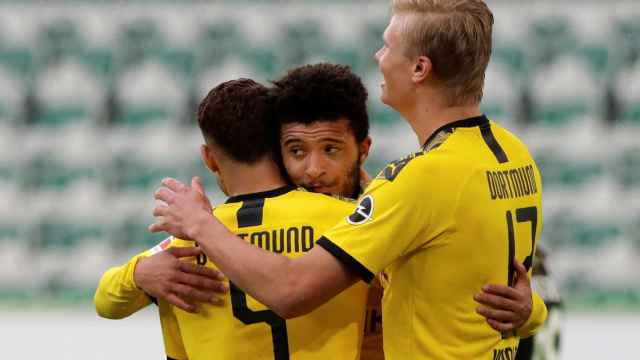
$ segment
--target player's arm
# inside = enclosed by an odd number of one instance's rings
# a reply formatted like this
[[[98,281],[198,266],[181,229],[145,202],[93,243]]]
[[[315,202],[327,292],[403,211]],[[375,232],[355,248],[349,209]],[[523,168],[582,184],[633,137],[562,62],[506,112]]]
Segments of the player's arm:
[[[478,294],[473,298],[482,305],[477,308],[478,313],[484,316],[491,327],[500,332],[506,332],[515,330],[520,337],[525,338],[534,334],[543,325],[547,315],[547,309],[542,299],[536,292],[532,290],[528,272],[522,264],[514,259],[514,266],[516,270],[516,278],[513,287],[494,284],[490,284],[483,287],[483,292]]]
[[[304,256],[293,259],[263,250],[248,243],[230,232],[213,217],[208,216],[200,227],[201,231],[194,232],[191,237],[198,242],[206,254],[239,287],[270,308],[283,318],[291,318],[307,314],[356,282],[359,278],[348,269],[338,259],[321,247],[316,246]]]
[[[139,254],[125,264],[121,266],[111,268],[104,273],[101,278],[94,297],[94,302],[97,314],[102,317],[110,319],[122,319],[132,314],[150,304],[151,300],[144,292],[135,285],[133,278],[134,270],[138,261],[145,254]]]
[[[360,279],[370,283],[374,275],[399,256],[423,245],[422,240],[414,241],[431,213],[417,208],[422,204],[413,192],[413,188],[405,186],[380,186],[362,199],[353,216],[357,218],[366,215],[356,228],[345,221],[335,227],[317,241],[317,246],[302,257],[291,259],[257,248],[236,236],[206,210],[208,202],[201,185],[194,178],[191,188],[174,179],[164,179],[162,188],[156,192],[155,197],[168,205],[158,205],[153,211],[157,221],[148,228],[153,232],[166,231],[178,237],[183,237],[197,241],[210,258],[230,280],[283,317],[301,316],[319,306]],[[350,253],[333,241],[336,237],[349,241]],[[366,221],[372,216],[374,197],[377,205],[376,220]],[[388,236],[403,228],[403,237]],[[408,173],[404,181],[411,181],[413,173]],[[368,264],[363,263],[362,259],[368,259]]]
[[[180,247],[172,246],[151,256],[149,251],[133,257],[126,265],[110,269],[102,276],[94,299],[96,310],[100,316],[113,319],[118,319],[129,316],[145,306],[151,301],[150,297],[165,300],[171,304],[189,312],[194,312],[196,308],[196,302],[204,302],[219,303],[220,299],[215,296],[213,292],[224,293],[227,289],[223,282],[223,276],[218,271],[179,260],[180,258],[197,256],[201,254],[201,250],[194,247]]]
[[[176,180],[169,179],[162,182],[168,188],[163,188],[156,192],[156,198],[170,205],[156,207],[153,214],[159,218],[156,223],[150,226],[150,231],[155,232],[166,231],[178,237],[195,240],[220,270],[239,287],[270,308],[279,315],[285,318],[300,316],[313,310],[356,282],[359,278],[332,254],[317,245],[304,256],[292,259],[263,250],[248,243],[231,232],[205,209],[204,202],[206,198],[200,184],[192,183],[197,189],[189,188]]]

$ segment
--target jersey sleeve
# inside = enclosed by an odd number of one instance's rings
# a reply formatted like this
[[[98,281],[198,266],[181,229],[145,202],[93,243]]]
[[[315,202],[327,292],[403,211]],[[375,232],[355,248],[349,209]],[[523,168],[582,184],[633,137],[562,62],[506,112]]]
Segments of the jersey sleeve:
[[[142,290],[137,287],[133,279],[133,273],[138,260],[143,257],[147,256],[147,252],[135,256],[128,262],[122,266],[114,267],[106,271],[102,276],[94,297],[94,302],[97,313],[102,317],[112,319],[121,319],[127,317],[150,304],[151,300]]]
[[[370,282],[374,276],[395,260],[421,247],[429,245],[429,241],[451,221],[454,199],[450,199],[451,190],[447,189],[436,180],[439,167],[435,164],[413,166],[410,162],[400,173],[385,177],[385,171],[373,181],[359,200],[354,211],[321,237],[317,243],[358,274],[365,282]]]
[[[541,328],[545,321],[547,316],[547,309],[545,304],[543,300],[536,291],[532,291],[532,310],[531,314],[529,318],[517,331],[518,336],[525,338],[529,337],[533,335]]]
[[[134,281],[134,271],[137,264],[141,258],[151,256],[174,245],[175,240],[171,236],[151,249],[139,254],[135,256],[124,265],[111,268],[104,273],[101,278],[94,297],[94,302],[96,310],[99,316],[111,319],[121,319],[127,317],[150,304],[152,300],[146,293],[137,287]]]

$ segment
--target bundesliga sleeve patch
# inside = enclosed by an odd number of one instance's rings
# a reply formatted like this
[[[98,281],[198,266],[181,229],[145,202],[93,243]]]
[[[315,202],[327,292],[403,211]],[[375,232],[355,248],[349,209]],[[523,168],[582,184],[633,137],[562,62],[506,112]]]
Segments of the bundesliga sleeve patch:
[[[169,248],[170,245],[173,238],[173,236],[169,236],[161,242],[149,250],[150,254],[150,255],[154,255]]]
[[[359,225],[364,223],[372,218],[374,202],[372,195],[367,195],[360,201],[357,207],[354,212],[349,216],[347,218],[348,223],[355,225]]]

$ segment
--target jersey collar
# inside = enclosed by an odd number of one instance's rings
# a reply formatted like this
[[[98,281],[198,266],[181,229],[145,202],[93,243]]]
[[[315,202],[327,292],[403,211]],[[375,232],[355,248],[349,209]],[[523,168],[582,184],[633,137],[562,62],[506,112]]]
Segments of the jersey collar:
[[[267,191],[245,194],[234,196],[228,198],[225,203],[230,203],[241,202],[249,200],[253,200],[260,199],[276,197],[287,193],[296,189],[296,187],[291,185],[287,185],[282,187]]]
[[[432,141],[440,134],[445,132],[450,133],[456,128],[465,128],[476,127],[485,125],[489,124],[488,118],[484,115],[479,116],[456,121],[444,125],[433,132],[423,145],[421,149],[427,149]]]

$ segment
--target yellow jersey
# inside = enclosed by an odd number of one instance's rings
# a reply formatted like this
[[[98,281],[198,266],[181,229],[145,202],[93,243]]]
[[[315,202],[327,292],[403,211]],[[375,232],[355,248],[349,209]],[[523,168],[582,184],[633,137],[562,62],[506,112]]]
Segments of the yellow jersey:
[[[198,314],[189,314],[163,301],[152,299],[134,285],[133,271],[139,258],[152,255],[173,246],[194,246],[195,242],[169,238],[153,248],[135,257],[128,264],[108,270],[103,276],[95,296],[96,309],[104,317],[123,318],[154,301],[158,306],[167,358],[176,360],[231,359],[358,359],[364,331],[366,303],[368,287],[362,283],[351,288],[307,315],[286,321],[231,283],[230,293],[225,296],[223,305],[199,304]],[[351,212],[354,203],[289,187],[285,187],[271,191],[234,197],[214,210],[215,216],[232,231],[255,246],[289,257],[297,257],[312,249],[321,234]],[[202,254],[193,262],[210,267],[216,267]]]
[[[519,334],[502,334],[492,329],[477,312],[473,296],[487,283],[511,284],[515,272],[511,262],[514,257],[530,268],[534,251],[542,226],[540,173],[526,146],[515,136],[482,116],[452,123],[437,130],[425,144],[421,151],[389,164],[371,183],[360,198],[355,211],[326,233],[317,243],[369,282],[377,273],[382,272],[384,353],[387,360],[426,359],[513,359],[519,342]],[[547,310],[534,296],[534,316],[539,324],[543,322]]]

